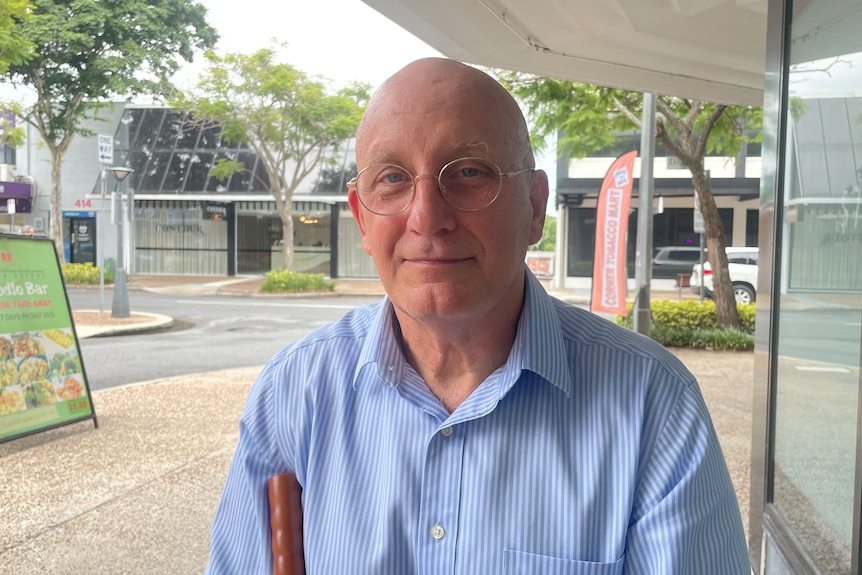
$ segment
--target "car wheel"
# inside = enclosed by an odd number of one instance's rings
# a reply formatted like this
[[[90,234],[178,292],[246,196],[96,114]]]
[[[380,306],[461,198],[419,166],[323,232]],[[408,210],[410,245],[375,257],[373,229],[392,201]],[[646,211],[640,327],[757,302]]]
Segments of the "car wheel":
[[[737,303],[751,303],[755,302],[755,293],[753,289],[746,284],[740,284],[734,284],[733,287],[735,299]]]

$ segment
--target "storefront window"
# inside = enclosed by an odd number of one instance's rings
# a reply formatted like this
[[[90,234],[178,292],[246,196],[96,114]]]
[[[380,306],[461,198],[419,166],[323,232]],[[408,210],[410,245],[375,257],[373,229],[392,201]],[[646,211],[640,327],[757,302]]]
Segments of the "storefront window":
[[[774,456],[774,504],[816,566],[825,574],[849,573],[852,549],[860,349],[862,330],[862,188],[862,96],[862,44],[859,33],[860,12],[858,4],[829,0],[812,1],[794,17],[790,56],[791,64],[782,238],[777,267],[780,289],[775,353],[777,357]]]
[[[137,273],[221,275],[227,275],[227,221],[203,219],[200,207],[163,207],[159,201],[152,206],[140,206],[136,208],[135,236],[136,240],[135,267]]]
[[[237,217],[237,261],[239,273],[263,273],[284,268],[283,244],[283,226],[280,218],[276,213],[260,211],[249,212],[243,211]],[[291,269],[297,272],[329,275],[331,271],[331,213],[328,205],[313,203],[311,208],[298,210],[294,207],[293,220],[293,256]]]

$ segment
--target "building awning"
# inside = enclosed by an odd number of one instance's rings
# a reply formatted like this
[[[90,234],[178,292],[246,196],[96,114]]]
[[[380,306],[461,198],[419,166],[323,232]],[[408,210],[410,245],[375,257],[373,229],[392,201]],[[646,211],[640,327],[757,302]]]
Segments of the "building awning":
[[[468,2],[461,0],[362,0],[366,3],[449,58],[477,65],[523,71],[550,77],[729,104],[762,106],[765,69],[766,25],[767,0],[565,0],[479,0]]]
[[[557,205],[563,205],[576,206],[581,204],[584,198],[597,197],[602,183],[602,178],[560,178],[557,184]],[[759,194],[760,178],[722,178],[711,180],[710,187],[713,195],[723,197],[736,196],[743,200],[757,198]],[[654,183],[654,194],[668,197],[681,196],[693,196],[694,189],[690,178],[655,178]],[[631,196],[637,197],[639,193],[639,178],[635,178]]]

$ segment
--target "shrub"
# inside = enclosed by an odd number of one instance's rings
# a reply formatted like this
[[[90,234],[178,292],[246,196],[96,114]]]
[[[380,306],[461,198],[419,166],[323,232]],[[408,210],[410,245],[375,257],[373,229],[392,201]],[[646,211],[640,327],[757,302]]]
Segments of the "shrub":
[[[754,346],[754,321],[756,304],[736,304],[740,319],[741,329],[719,329],[716,324],[715,303],[709,299],[702,302],[694,300],[673,301],[669,300],[658,300],[650,302],[651,316],[650,336],[663,345],[674,347],[688,347],[721,350],[751,350]],[[616,316],[615,320],[617,324],[633,329],[633,304],[628,303],[626,316]]]
[[[741,327],[745,332],[754,333],[755,329],[756,303],[750,303],[748,304],[737,304],[737,308],[739,316]]]
[[[66,284],[82,284],[95,285],[100,284],[100,269],[91,263],[64,263],[60,269]],[[114,271],[106,266],[104,274],[104,283],[113,283],[114,279]]]
[[[316,291],[334,291],[334,283],[325,279],[323,274],[308,274],[296,272],[288,270],[278,270],[266,272],[266,279],[259,291],[266,293],[290,293]]]

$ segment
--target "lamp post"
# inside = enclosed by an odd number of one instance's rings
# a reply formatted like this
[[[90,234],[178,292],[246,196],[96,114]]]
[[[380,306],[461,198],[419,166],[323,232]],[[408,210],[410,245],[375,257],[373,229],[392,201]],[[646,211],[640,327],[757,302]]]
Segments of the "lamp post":
[[[122,201],[123,196],[122,191],[124,179],[135,171],[125,167],[112,167],[108,169],[120,185],[120,200],[115,211],[117,223],[117,265],[116,265],[111,315],[115,318],[125,318],[130,317],[130,311],[126,281],[124,258],[123,224],[125,217]]]

